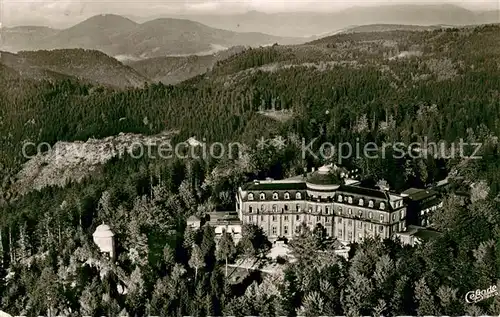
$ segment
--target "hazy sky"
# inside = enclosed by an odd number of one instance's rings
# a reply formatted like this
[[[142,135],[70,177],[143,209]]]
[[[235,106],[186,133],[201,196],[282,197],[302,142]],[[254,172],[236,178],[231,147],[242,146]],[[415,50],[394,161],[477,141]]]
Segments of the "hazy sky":
[[[146,16],[162,14],[191,13],[202,13],[241,12],[251,10],[256,10],[266,12],[293,11],[315,11],[336,10],[354,6],[370,6],[382,4],[411,3],[446,3],[457,4],[467,8],[480,10],[491,9],[498,9],[500,0],[449,0],[427,1],[364,0],[360,1],[330,0],[198,0],[147,0],[143,1],[121,0],[0,0],[3,4],[3,10],[0,14],[3,24],[8,26],[23,23],[43,24],[47,25],[74,24],[91,15],[102,13],[111,13],[140,16]]]

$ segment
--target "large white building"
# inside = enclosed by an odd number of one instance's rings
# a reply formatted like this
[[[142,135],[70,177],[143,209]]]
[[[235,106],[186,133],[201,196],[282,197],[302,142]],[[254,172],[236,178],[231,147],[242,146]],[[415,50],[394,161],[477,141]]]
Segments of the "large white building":
[[[242,223],[251,223],[261,226],[271,241],[282,237],[291,238],[298,233],[297,229],[304,223],[313,229],[318,223],[325,227],[328,236],[347,242],[358,242],[367,237],[392,238],[395,233],[406,231],[406,205],[403,201],[403,196],[385,189],[369,187],[361,182],[347,179],[340,179],[334,176],[336,167],[330,166],[324,166],[305,177],[297,177],[285,180],[273,180],[255,181],[238,188],[236,211]]]

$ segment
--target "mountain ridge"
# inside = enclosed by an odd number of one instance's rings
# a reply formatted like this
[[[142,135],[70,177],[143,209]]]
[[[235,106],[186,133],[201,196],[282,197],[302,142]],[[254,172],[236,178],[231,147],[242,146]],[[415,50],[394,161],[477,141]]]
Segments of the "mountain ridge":
[[[254,46],[266,45],[278,42],[284,44],[299,44],[304,40],[292,37],[286,38],[255,32],[236,32],[210,27],[198,22],[185,19],[164,18],[156,19],[142,23],[137,23],[123,16],[106,14],[93,16],[71,27],[60,30],[40,27],[31,29],[28,35],[24,27],[19,27],[7,29],[1,49],[10,51],[64,49],[79,48],[98,50],[112,56],[125,55],[140,58],[148,58],[176,54],[194,54],[211,49],[213,45],[220,45],[228,47],[237,45]]]

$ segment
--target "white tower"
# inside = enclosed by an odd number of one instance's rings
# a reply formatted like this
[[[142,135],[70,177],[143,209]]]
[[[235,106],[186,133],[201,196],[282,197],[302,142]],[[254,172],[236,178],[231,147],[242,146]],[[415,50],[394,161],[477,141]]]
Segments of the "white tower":
[[[114,235],[109,226],[104,224],[98,226],[93,234],[93,239],[94,243],[98,246],[102,253],[106,253],[109,254],[110,259],[114,259],[115,252],[114,251]]]

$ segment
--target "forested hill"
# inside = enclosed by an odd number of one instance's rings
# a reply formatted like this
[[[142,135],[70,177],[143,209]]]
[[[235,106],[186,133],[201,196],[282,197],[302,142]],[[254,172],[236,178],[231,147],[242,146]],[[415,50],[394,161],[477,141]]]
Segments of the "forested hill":
[[[123,132],[156,133],[163,130],[181,129],[185,136],[196,135],[213,141],[231,138],[252,140],[257,132],[264,134],[284,128],[309,138],[321,135],[334,141],[362,134],[363,138],[412,140],[415,135],[451,140],[466,134],[468,128],[475,129],[483,124],[495,134],[499,133],[497,121],[499,44],[500,28],[497,24],[469,29],[452,29],[423,32],[394,31],[390,32],[342,34],[298,46],[276,46],[247,50],[217,63],[211,72],[176,86],[151,85],[144,89],[135,89],[121,92],[100,90],[73,81],[33,84],[22,94],[11,95],[8,90],[3,90],[1,96],[7,106],[2,109],[3,125],[3,141],[17,146],[21,140],[28,139],[50,142],[108,136]],[[266,124],[257,112],[266,109],[288,109],[295,113],[294,119],[286,124]],[[432,115],[433,111],[440,113],[439,117]],[[146,116],[149,125],[142,123]],[[35,123],[25,126],[34,119]]]
[[[498,315],[500,304],[498,295],[470,305],[463,300],[467,292],[497,285],[500,274],[500,166],[498,136],[500,132],[500,26],[492,25],[474,28],[411,32],[405,31],[341,34],[301,46],[277,46],[247,50],[215,64],[212,70],[175,86],[151,83],[142,88],[117,90],[74,80],[38,81],[21,77],[13,69],[0,64],[0,177],[0,308],[14,315],[143,316],[196,316],[445,315]],[[184,227],[190,215],[204,216],[208,211],[234,209],[235,190],[251,178],[279,178],[302,172],[304,163],[317,167],[327,160],[310,158],[302,161],[301,137],[308,143],[317,137],[315,149],[323,142],[420,142],[425,136],[429,141],[451,141],[482,142],[481,160],[429,156],[396,158],[387,153],[378,160],[363,156],[345,163],[360,170],[360,177],[384,180],[395,190],[431,185],[448,173],[452,191],[443,190],[444,207],[431,218],[441,235],[416,247],[401,246],[394,241],[367,241],[352,245],[348,262],[336,256],[320,225],[313,232],[302,227],[301,236],[289,245],[298,262],[281,265],[282,275],[270,276],[238,271],[244,278],[224,277],[224,266],[236,257],[254,258],[266,251],[266,239],[257,228],[245,226],[242,242],[236,250],[229,235],[222,235],[222,247],[216,250],[215,233],[208,225],[196,233]],[[21,154],[23,142],[49,142],[68,141],[63,148],[72,149],[70,141],[98,138],[90,143],[101,147],[104,155],[126,136],[107,138],[125,132],[150,135],[180,129],[175,141],[183,141],[192,136],[207,142],[242,141],[247,145],[235,159],[209,157],[164,160],[147,156],[115,158],[105,157],[106,164],[93,166],[92,175],[63,187],[48,187],[20,196],[11,186],[24,160]],[[91,235],[103,222],[114,232],[117,256],[112,264],[97,250]],[[283,149],[272,142],[256,149],[256,138],[286,137],[286,145]],[[466,198],[453,195],[456,188],[463,190]]]
[[[131,68],[99,51],[79,49],[62,49],[46,51],[42,50],[36,51],[21,51],[16,54],[5,52],[0,52],[0,63],[17,72],[18,76],[28,79],[53,81],[72,78],[87,83],[97,84],[117,88],[141,87],[148,79],[144,77]]]

